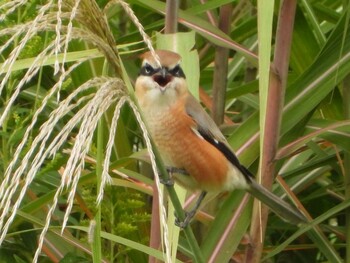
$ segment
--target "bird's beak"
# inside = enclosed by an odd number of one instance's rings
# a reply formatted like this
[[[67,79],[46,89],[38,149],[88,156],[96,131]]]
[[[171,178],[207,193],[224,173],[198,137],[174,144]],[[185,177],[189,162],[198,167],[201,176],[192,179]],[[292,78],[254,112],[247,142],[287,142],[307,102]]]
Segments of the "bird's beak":
[[[167,74],[167,69],[163,67],[162,67],[160,71],[161,76],[165,79]]]
[[[168,72],[167,68],[163,67],[162,67],[158,73],[153,76],[153,80],[158,84],[162,92],[165,91],[167,85],[172,79],[172,75],[168,73]]]

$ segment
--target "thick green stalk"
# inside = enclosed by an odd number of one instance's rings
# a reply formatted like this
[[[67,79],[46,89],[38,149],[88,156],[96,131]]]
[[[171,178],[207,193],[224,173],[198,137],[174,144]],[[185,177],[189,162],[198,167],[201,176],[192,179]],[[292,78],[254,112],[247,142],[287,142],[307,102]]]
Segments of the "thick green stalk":
[[[98,263],[102,262],[101,241],[101,204],[99,204],[97,208],[96,214],[95,217],[95,224],[92,235],[92,251],[93,261],[94,263]],[[98,193],[101,186],[101,182],[103,166],[103,153],[104,151],[103,138],[104,122],[102,118],[99,122],[97,132],[97,143],[96,178],[96,185],[97,193]]]

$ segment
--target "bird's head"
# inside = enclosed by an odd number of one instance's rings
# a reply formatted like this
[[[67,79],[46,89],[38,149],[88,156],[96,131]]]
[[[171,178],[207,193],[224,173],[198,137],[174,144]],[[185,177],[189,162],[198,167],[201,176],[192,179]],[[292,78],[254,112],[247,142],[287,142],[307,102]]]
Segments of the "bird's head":
[[[141,57],[143,59],[140,73],[136,81],[135,88],[136,96],[138,99],[141,106],[150,105],[170,105],[178,100],[181,96],[187,92],[187,86],[184,73],[180,65],[181,59],[180,55],[171,51],[161,50],[156,50],[159,60],[158,62],[151,52],[144,53]]]

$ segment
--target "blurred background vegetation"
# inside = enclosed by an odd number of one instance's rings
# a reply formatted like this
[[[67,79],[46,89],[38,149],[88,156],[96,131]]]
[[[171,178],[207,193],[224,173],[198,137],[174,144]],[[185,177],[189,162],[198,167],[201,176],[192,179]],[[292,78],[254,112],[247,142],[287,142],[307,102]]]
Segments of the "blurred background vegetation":
[[[278,1],[226,0],[188,0],[184,1],[132,0],[125,1],[89,0],[68,0],[60,1],[38,0],[18,1],[0,0],[0,35],[1,125],[0,138],[1,224],[0,262],[32,262],[46,221],[48,227],[37,262],[142,262],[171,261],[162,255],[162,232],[167,228],[173,262],[188,262],[350,262],[350,67],[349,0],[282,0]],[[238,191],[218,196],[199,213],[191,226],[195,239],[189,238],[190,232],[179,231],[170,219],[167,225],[159,227],[159,214],[151,169],[140,152],[145,148],[144,134],[134,113],[132,84],[137,77],[140,63],[137,56],[148,49],[140,27],[132,14],[137,17],[155,47],[175,50],[182,55],[185,72],[191,84],[190,88],[222,129],[239,158],[271,190],[294,203],[314,223],[299,227],[288,224],[273,214],[260,217],[260,210],[253,209],[253,202],[243,193]],[[82,159],[83,167],[74,172],[78,181],[76,187],[64,183],[65,170],[75,149],[81,123],[77,122],[57,151],[42,161],[32,180],[28,179],[28,172],[35,161],[34,154],[27,160],[26,155],[32,148],[35,155],[48,145],[41,146],[34,140],[41,133],[41,128],[66,99],[86,83],[94,79],[103,83],[77,93],[70,101],[72,105],[48,132],[48,142],[52,142],[80,110],[84,108],[110,78],[121,80],[122,85],[113,87],[118,90],[93,131],[91,144]],[[121,107],[108,170],[112,180],[104,189],[103,201],[97,205],[96,200],[101,183],[102,167],[116,104],[126,93],[132,100]],[[70,211],[66,228],[60,233],[66,211]],[[25,160],[29,161],[17,176],[13,176]],[[14,205],[21,195],[21,188],[26,190],[16,209]],[[25,143],[17,155],[16,150],[27,135]],[[186,195],[183,190],[178,190],[179,196]],[[55,208],[48,222],[51,207]],[[168,218],[174,217],[171,209]],[[53,206],[56,195],[57,207]]]

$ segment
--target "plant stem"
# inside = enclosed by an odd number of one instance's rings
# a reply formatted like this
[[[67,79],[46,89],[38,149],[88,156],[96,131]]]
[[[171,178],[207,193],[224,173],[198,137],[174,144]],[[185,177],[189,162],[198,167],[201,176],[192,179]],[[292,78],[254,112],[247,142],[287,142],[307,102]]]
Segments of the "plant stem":
[[[215,69],[213,81],[213,102],[212,115],[213,119],[217,125],[221,125],[224,119],[225,103],[227,80],[228,65],[229,49],[222,47],[216,47],[215,60]],[[220,9],[220,14],[219,27],[224,33],[229,34],[231,26],[232,8],[232,3],[224,5]]]
[[[283,0],[281,3],[277,28],[274,61],[270,73],[270,80],[267,97],[267,104],[264,129],[262,154],[260,166],[261,184],[268,189],[271,189],[275,173],[275,158],[279,141],[279,137],[280,125],[284,101],[285,90],[287,82],[289,59],[291,44],[294,21],[296,6],[296,0]],[[268,210],[266,206],[260,207],[260,203],[255,202],[252,224],[250,232],[251,234],[252,245],[248,248],[247,255],[247,262],[260,262],[262,253],[265,233],[268,216]]]
[[[343,95],[344,115],[345,119],[350,119],[350,75],[349,75],[344,79],[343,84]],[[344,160],[343,162],[345,175],[344,173],[345,196],[345,200],[349,200],[350,198],[350,153],[346,151],[344,151]],[[345,241],[346,247],[346,257],[345,262],[350,262],[350,208],[349,208],[345,210],[346,216],[346,225],[345,229],[346,243]]]
[[[99,122],[97,132],[97,147],[96,170],[96,187],[97,193],[98,193],[101,186],[101,182],[103,166],[103,156],[104,148],[103,141],[104,122],[103,117]],[[102,262],[101,243],[101,204],[97,205],[97,209],[95,217],[95,224],[93,234],[92,251],[93,261],[94,263],[98,263]]]
[[[160,215],[159,206],[159,199],[158,190],[155,183],[154,183],[152,187],[153,189],[152,212],[151,226],[150,241],[150,247],[156,249],[158,249],[161,245],[161,235],[159,215]],[[150,256],[149,259],[149,263],[153,263],[158,262],[156,258]]]
[[[178,15],[179,1],[177,0],[167,0],[166,3],[166,7],[165,26],[165,34],[170,34],[175,33],[177,32],[178,22],[177,23]]]
[[[344,115],[344,119],[350,119],[350,75],[347,75],[343,82],[343,95]],[[345,200],[350,200],[350,153],[344,150],[344,162],[343,160],[344,168],[344,176],[345,196]],[[346,219],[345,226],[345,239],[346,249],[345,262],[350,262],[350,207],[345,210]],[[348,0],[343,0],[344,10],[347,10],[347,25],[348,25],[350,13]],[[346,35],[347,30],[345,30]]]

